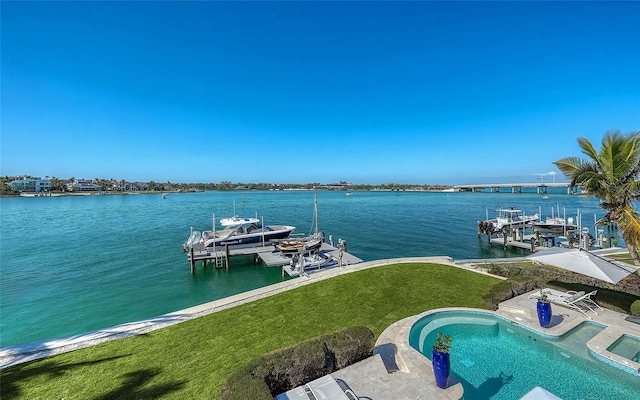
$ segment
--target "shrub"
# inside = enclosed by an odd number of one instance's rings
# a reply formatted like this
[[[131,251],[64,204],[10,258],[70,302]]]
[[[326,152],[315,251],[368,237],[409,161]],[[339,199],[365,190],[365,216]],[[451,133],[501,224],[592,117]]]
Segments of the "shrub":
[[[537,277],[517,275],[510,278],[495,285],[485,294],[484,298],[494,311],[498,308],[499,303],[512,298],[528,292],[532,290],[544,287],[544,281]]]
[[[368,327],[360,326],[355,326],[349,328],[306,341],[290,347],[278,350],[264,355],[246,365],[230,377],[224,385],[219,399],[223,400],[248,399],[256,400],[265,399],[273,400],[274,396],[357,362],[371,355],[373,346],[374,334]]]
[[[505,268],[499,264],[494,264],[492,263],[487,270],[490,273],[494,275],[506,277],[506,275]]]
[[[640,316],[640,300],[635,300],[631,305],[630,310],[630,314],[634,316]]]

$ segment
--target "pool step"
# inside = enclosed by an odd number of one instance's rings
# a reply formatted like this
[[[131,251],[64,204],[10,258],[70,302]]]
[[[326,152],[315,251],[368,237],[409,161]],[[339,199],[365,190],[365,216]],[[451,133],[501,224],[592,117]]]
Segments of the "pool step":
[[[411,328],[420,316],[412,316],[397,322],[386,329],[379,337],[374,348],[374,357],[378,357],[378,363],[381,369],[381,379],[389,382],[384,384],[398,389],[382,398],[392,398],[402,391],[405,398],[423,399],[427,398],[460,399],[464,396],[462,384],[451,378],[449,388],[441,389],[436,386],[431,360],[410,346],[409,339]],[[435,393],[439,396],[426,395],[430,393]]]
[[[379,355],[387,374],[390,374],[398,372],[408,372],[407,366],[398,351],[398,347],[396,343],[399,343],[402,325],[396,323],[388,327],[380,336],[373,351],[373,355]]]
[[[528,318],[532,318],[531,312],[531,308],[520,307],[512,305],[508,305],[503,303],[500,303],[498,307],[498,311],[507,313],[512,314],[520,315],[524,316]]]

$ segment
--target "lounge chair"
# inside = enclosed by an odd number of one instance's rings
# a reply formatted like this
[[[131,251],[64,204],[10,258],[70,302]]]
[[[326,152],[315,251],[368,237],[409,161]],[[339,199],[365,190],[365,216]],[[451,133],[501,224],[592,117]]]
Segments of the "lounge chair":
[[[341,400],[356,400],[359,398],[343,380],[334,378],[330,375],[326,375],[320,378],[276,396],[276,400],[320,400],[324,399]]]
[[[595,290],[590,293],[572,291],[563,292],[552,289],[546,288],[541,291],[537,291],[528,297],[538,299],[542,296],[540,292],[543,292],[551,303],[566,307],[580,312],[588,318],[592,319],[587,313],[590,311],[597,315],[598,315],[597,310],[603,310],[591,297],[596,295],[597,291]]]

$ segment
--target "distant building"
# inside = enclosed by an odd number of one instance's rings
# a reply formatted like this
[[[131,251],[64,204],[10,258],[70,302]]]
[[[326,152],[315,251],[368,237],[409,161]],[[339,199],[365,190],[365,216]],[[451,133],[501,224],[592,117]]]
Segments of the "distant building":
[[[148,185],[144,183],[138,182],[134,183],[125,181],[121,182],[119,182],[115,184],[114,183],[114,188],[119,191],[125,191],[129,192],[138,191],[143,191],[148,189]]]
[[[51,179],[29,178],[25,177],[24,179],[12,181],[10,184],[12,190],[20,192],[47,192],[51,190]]]
[[[101,187],[95,184],[90,180],[76,179],[71,182],[67,183],[67,189],[70,191],[77,192],[96,191],[100,191]]]

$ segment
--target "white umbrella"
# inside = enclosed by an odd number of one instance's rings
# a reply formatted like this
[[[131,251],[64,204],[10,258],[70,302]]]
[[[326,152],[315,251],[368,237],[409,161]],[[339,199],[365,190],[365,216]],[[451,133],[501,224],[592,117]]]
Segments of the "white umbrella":
[[[620,262],[609,260],[595,254],[582,249],[570,249],[555,247],[527,257],[525,257],[531,260],[550,265],[596,278],[611,283],[616,284],[622,279],[636,271],[639,267]]]

